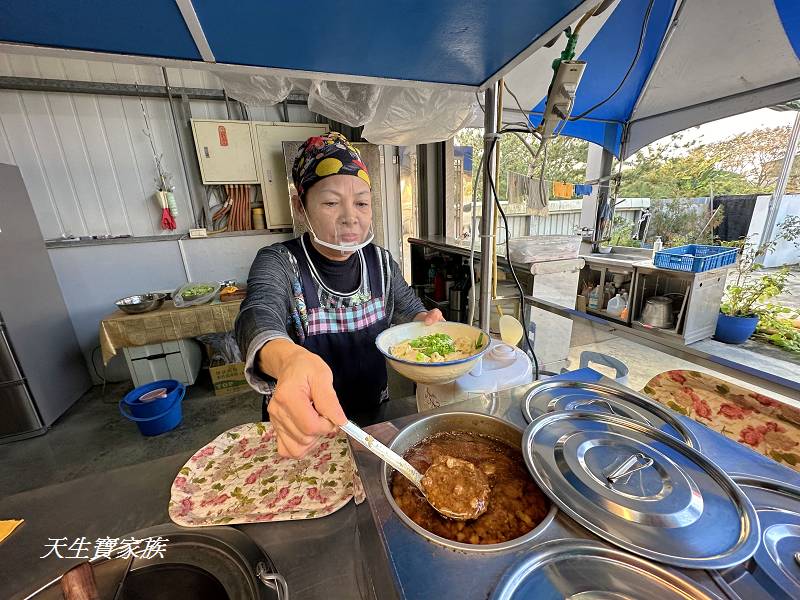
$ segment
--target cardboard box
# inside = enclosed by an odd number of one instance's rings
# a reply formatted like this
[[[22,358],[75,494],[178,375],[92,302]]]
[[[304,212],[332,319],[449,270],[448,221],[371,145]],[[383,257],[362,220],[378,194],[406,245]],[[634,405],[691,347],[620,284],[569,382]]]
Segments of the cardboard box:
[[[251,389],[244,376],[244,362],[239,362],[213,367],[209,367],[211,378],[214,388],[215,395],[219,396],[242,392]]]

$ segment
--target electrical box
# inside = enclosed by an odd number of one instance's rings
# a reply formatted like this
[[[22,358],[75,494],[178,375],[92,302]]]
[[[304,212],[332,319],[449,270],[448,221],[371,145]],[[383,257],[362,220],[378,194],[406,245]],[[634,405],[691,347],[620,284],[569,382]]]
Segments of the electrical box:
[[[260,180],[268,229],[285,228],[292,228],[292,218],[288,183],[292,173],[287,173],[282,143],[286,141],[296,141],[301,142],[312,136],[326,134],[330,128],[326,125],[308,123],[258,122],[253,124],[258,160],[258,175]]]
[[[252,184],[259,183],[252,133],[251,122],[245,121],[191,119],[192,128],[203,184],[209,185],[222,184]]]

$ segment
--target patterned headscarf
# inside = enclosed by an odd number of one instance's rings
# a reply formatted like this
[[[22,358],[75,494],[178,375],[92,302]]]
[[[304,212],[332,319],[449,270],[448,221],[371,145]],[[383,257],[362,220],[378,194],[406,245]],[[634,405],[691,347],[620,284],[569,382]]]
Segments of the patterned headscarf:
[[[305,195],[312,185],[324,177],[341,174],[357,176],[363,180],[371,187],[370,179],[359,152],[341,133],[331,132],[324,135],[311,137],[302,144],[295,159],[292,169],[292,178],[300,198],[304,199]]]

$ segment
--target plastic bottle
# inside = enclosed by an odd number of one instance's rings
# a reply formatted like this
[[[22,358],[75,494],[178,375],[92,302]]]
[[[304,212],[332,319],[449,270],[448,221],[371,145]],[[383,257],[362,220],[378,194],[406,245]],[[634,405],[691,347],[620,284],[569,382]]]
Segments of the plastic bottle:
[[[653,256],[654,256],[656,252],[661,251],[663,248],[663,242],[660,236],[657,236],[653,244]]]
[[[608,303],[607,310],[608,313],[613,316],[620,316],[625,307],[625,302],[620,294],[616,294]]]
[[[600,286],[598,285],[590,292],[589,297],[589,308],[597,309],[599,308],[601,295]]]

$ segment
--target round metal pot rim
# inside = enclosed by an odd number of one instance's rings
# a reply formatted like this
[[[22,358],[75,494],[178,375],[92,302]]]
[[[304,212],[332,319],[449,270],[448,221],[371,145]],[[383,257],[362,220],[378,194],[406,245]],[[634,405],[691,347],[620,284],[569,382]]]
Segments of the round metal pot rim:
[[[389,488],[389,473],[394,469],[384,464],[381,468],[381,482],[385,496],[390,505],[399,518],[409,527],[417,533],[430,541],[449,548],[471,553],[486,553],[504,551],[527,544],[536,538],[553,520],[558,511],[557,506],[547,497],[550,508],[544,519],[529,532],[519,537],[501,543],[491,544],[471,544],[454,541],[437,535],[425,529],[416,523],[405,514],[396,503]],[[407,436],[410,431],[426,427],[430,423],[443,420],[457,418],[472,418],[489,421],[518,433],[520,448],[523,433],[522,429],[498,417],[477,412],[463,411],[456,411],[425,416],[409,424],[399,431],[391,442],[388,447],[401,454],[410,446],[399,448],[404,432]],[[467,427],[453,427],[452,430],[470,431]],[[439,432],[434,430],[427,435]]]

